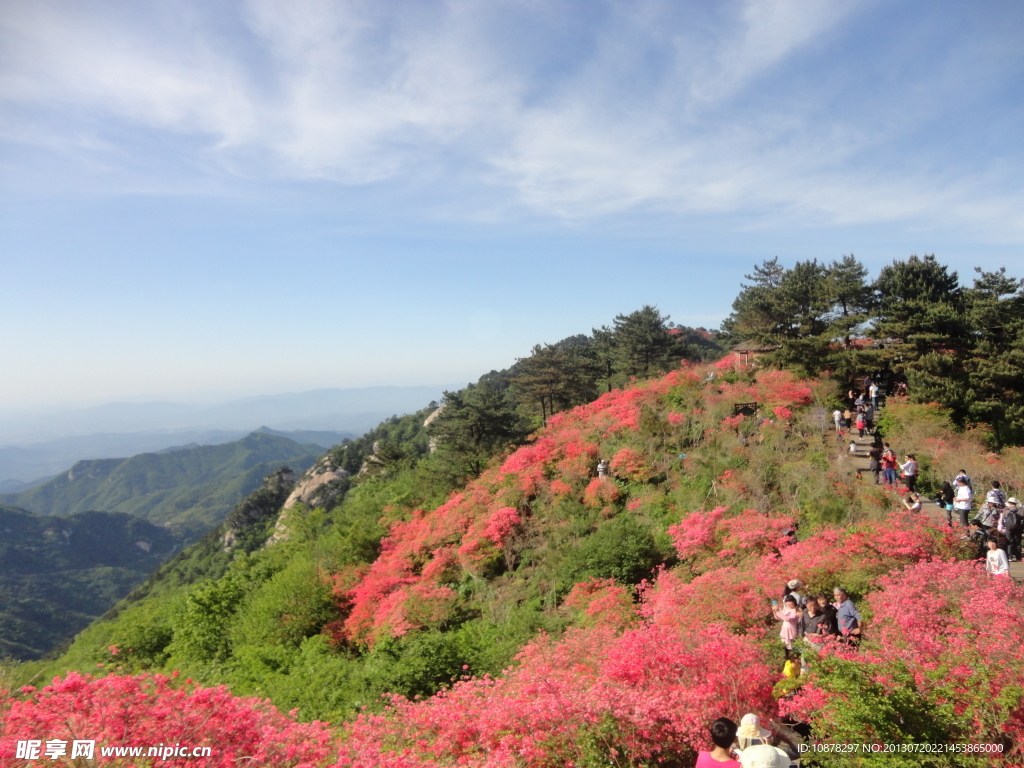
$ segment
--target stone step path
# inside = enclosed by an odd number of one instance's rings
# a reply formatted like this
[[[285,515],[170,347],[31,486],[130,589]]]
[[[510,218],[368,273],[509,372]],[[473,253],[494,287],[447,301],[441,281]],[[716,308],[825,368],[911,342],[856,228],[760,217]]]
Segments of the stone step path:
[[[859,436],[859,430],[851,429],[838,441],[840,448],[840,463],[848,465],[851,474],[861,472],[863,481],[867,483],[873,483],[873,477],[869,469],[870,463],[869,454],[875,442],[875,437],[866,433],[863,438]],[[923,499],[923,509],[928,516],[941,523],[947,523],[946,512],[935,504],[933,499]],[[1010,562],[1010,577],[1019,582],[1024,582],[1024,562]],[[902,495],[893,492],[893,506],[902,507]],[[849,446],[851,441],[856,444],[856,452],[849,452]]]

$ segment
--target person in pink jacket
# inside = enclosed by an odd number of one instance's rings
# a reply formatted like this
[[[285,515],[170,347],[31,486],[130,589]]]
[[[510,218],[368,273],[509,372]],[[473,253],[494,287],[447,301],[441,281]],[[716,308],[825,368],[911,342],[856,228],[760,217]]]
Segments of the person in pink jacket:
[[[796,598],[788,594],[784,599],[781,607],[773,600],[773,613],[776,619],[781,621],[780,637],[788,649],[792,649],[792,641],[798,638],[799,634],[798,625],[801,614],[798,608]]]

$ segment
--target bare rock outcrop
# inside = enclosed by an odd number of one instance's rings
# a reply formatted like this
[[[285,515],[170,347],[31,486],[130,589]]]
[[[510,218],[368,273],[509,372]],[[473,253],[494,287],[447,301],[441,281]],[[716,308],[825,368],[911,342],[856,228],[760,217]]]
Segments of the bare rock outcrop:
[[[343,490],[343,481],[351,475],[348,471],[336,465],[330,455],[322,458],[300,478],[285,501],[274,527],[274,532],[267,541],[268,546],[288,538],[288,512],[300,503],[308,507],[330,506],[334,500]]]

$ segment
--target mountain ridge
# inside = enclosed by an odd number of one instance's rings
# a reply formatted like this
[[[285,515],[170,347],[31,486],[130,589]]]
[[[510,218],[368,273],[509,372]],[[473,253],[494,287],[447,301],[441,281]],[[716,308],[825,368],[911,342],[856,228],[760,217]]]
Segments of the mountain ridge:
[[[259,486],[265,476],[283,464],[290,464],[298,472],[304,471],[324,450],[317,445],[302,445],[279,435],[256,431],[232,443],[183,449],[159,453],[143,453],[127,458],[82,460],[52,480],[19,493],[0,496],[0,503],[23,508],[37,514],[68,514],[97,508],[110,512],[127,512],[159,524],[168,525],[188,532],[192,539],[222,520],[239,500]]]

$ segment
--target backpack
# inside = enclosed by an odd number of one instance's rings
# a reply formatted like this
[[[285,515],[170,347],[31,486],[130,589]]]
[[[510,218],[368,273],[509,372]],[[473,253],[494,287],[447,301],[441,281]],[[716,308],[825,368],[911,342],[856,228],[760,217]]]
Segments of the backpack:
[[[1020,526],[1021,522],[1020,517],[1015,510],[1008,509],[1003,512],[1003,522],[1004,526],[1007,531],[1015,531]]]

